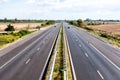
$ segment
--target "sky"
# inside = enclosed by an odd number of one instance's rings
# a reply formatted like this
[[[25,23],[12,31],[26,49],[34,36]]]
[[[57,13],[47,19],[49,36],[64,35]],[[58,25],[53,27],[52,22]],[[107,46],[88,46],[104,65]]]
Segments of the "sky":
[[[90,18],[91,19],[115,19],[120,20],[120,0],[0,0],[0,19],[8,18],[9,19],[16,19],[14,18],[21,19],[44,19],[65,20],[65,19],[74,20],[81,18],[82,19]]]

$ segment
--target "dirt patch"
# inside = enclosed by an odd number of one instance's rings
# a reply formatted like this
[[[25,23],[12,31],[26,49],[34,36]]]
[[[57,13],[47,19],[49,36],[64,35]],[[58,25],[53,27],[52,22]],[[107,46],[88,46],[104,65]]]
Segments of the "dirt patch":
[[[101,30],[111,33],[120,35],[120,22],[113,22],[115,23],[110,23],[102,25],[89,26],[87,27],[94,28],[100,30]]]

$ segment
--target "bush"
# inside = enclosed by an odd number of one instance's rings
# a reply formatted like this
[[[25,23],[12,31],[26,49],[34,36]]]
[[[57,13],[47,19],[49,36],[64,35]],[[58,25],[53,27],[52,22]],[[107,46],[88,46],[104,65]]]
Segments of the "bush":
[[[77,21],[74,20],[68,21],[69,24],[74,25],[80,27],[85,26],[83,25],[84,21],[83,23],[82,19],[78,19]]]
[[[81,27],[89,31],[94,31],[94,29],[87,27]]]
[[[13,33],[14,36],[18,36],[21,37],[26,35],[32,32],[29,31],[27,30],[22,30],[16,33]]]
[[[5,43],[10,43],[18,39],[20,37],[15,37],[12,35],[1,35],[0,38],[0,42],[4,44]]]
[[[46,25],[55,24],[55,21],[54,20],[50,20],[46,22]]]
[[[10,23],[8,26],[7,24],[7,29],[6,27],[5,31],[15,31],[14,25],[13,27]]]
[[[81,27],[83,26],[83,22],[82,19],[78,19],[77,22],[78,26]]]
[[[18,39],[23,36],[27,35],[28,34],[32,32],[26,30],[22,30],[20,31],[15,33],[1,34],[0,37],[0,47],[1,47],[6,44],[9,43],[10,43]]]

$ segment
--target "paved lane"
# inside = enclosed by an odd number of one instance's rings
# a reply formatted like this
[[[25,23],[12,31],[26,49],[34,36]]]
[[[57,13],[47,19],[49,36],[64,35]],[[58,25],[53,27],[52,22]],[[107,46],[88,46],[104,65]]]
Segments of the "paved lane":
[[[65,27],[68,40],[69,45],[72,58],[74,67],[77,80],[120,80],[120,72],[119,68],[116,68],[116,67],[117,64],[115,63],[115,66],[114,64],[111,63],[111,58],[110,60],[108,56],[107,58],[107,56],[103,54],[103,52],[107,54],[109,54],[107,55],[113,54],[114,56],[112,56],[113,58],[112,59],[115,58],[114,55],[115,56],[117,56],[116,59],[116,62],[119,60],[120,59],[117,53],[115,54],[114,54],[112,50],[112,52],[110,52],[111,46],[109,49],[109,45],[103,45],[101,44],[105,44],[105,42],[100,40],[81,30],[80,30],[77,28],[73,26],[71,26],[65,23],[64,25]],[[99,49],[98,47],[100,46],[102,45],[102,47],[99,51]],[[113,48],[111,48],[115,50],[114,51],[120,51]],[[71,28],[69,29],[68,30],[68,25]],[[103,51],[102,53],[101,51],[102,49]]]
[[[0,58],[1,59],[0,62],[1,60],[0,69],[1,67],[0,72],[0,80],[39,80],[42,73],[44,69],[44,67],[49,56],[50,56],[50,52],[54,42],[55,42],[55,40],[59,31],[60,25],[62,24],[58,24],[57,27],[52,27],[44,32],[40,34],[28,41],[24,44],[23,44],[18,47],[17,47],[5,55]]]

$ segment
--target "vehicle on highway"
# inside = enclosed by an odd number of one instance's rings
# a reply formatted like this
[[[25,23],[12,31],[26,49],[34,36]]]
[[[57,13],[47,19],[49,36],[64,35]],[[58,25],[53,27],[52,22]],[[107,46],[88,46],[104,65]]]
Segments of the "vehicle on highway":
[[[70,27],[67,28],[70,29]]]

